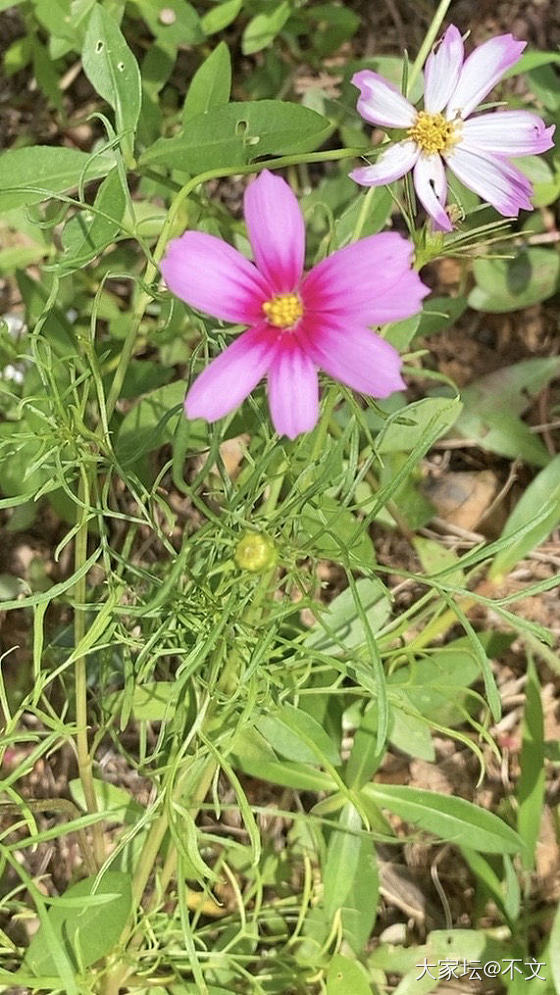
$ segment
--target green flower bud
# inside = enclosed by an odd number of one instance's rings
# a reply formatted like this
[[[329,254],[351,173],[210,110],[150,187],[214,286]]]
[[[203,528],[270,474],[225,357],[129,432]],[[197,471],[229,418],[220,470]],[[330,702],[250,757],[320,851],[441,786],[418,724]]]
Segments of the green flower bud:
[[[276,552],[274,544],[268,536],[254,532],[247,532],[238,543],[234,555],[235,561],[240,568],[255,573],[262,571],[274,565],[276,561]]]

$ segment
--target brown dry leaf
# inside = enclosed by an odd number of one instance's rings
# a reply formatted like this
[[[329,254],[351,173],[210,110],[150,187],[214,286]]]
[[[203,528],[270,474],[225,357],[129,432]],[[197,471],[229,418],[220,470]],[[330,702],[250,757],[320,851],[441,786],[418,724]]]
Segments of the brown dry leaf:
[[[560,895],[560,852],[557,839],[554,821],[550,808],[545,807],[542,814],[539,837],[535,853],[536,869],[541,891],[545,893],[547,898],[557,900]]]
[[[475,472],[450,472],[438,479],[429,479],[423,486],[423,490],[436,509],[439,516],[451,524],[470,531],[475,529],[490,506],[497,493],[499,484],[496,474],[491,469]]]

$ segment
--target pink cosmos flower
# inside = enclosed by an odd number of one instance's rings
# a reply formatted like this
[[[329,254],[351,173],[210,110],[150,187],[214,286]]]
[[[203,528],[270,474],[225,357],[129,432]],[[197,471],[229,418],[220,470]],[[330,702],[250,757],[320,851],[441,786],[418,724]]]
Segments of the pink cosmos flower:
[[[359,185],[374,186],[391,183],[412,169],[416,194],[438,229],[450,232],[453,227],[445,211],[447,188],[445,164],[453,171],[460,181],[505,216],[517,217],[520,209],[531,209],[532,183],[508,160],[512,157],[542,153],[551,148],[554,126],[547,128],[538,116],[526,110],[500,110],[471,117],[472,113],[510,67],[518,61],[526,44],[509,34],[494,37],[479,46],[464,60],[463,40],[458,29],[452,25],[447,29],[437,49],[429,57],[425,66],[424,110],[419,111],[391,84],[381,76],[368,70],[357,72],[351,80],[360,91],[357,110],[366,121],[385,128],[406,129],[406,138],[387,148],[372,165],[354,170],[350,175]]]
[[[227,243],[204,232],[188,231],[170,243],[160,269],[170,290],[192,307],[226,321],[250,326],[193,382],[185,401],[186,416],[214,421],[234,410],[266,375],[270,413],[276,430],[292,439],[314,427],[318,418],[318,367],[355,390],[382,399],[405,385],[400,375],[401,359],[394,347],[366,327],[409,317],[421,310],[421,301],[429,292],[411,266],[413,244],[394,232],[369,236],[332,254],[304,275],[305,234],[303,218],[297,200],[288,183],[265,169],[246,189],[244,200],[245,220],[256,263],[252,263]]]

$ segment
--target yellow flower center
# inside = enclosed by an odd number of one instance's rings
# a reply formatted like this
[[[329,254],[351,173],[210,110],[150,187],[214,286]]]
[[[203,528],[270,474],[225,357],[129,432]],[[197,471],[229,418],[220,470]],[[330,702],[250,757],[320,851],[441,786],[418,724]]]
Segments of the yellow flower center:
[[[441,153],[450,148],[457,140],[455,122],[447,121],[441,113],[431,114],[425,111],[419,111],[417,117],[416,122],[407,132],[408,136],[419,145],[422,151],[428,154]]]
[[[303,315],[303,308],[302,303],[297,294],[293,293],[279,294],[270,300],[263,303],[262,307],[268,322],[277,327],[290,330]]]

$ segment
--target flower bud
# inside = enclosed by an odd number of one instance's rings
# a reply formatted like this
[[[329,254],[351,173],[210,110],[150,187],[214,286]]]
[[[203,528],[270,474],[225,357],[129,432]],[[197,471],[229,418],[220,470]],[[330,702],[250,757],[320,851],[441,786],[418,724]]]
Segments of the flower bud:
[[[235,561],[240,568],[255,573],[262,571],[274,565],[276,558],[276,552],[273,541],[266,535],[254,532],[247,532],[238,543],[234,555]]]

